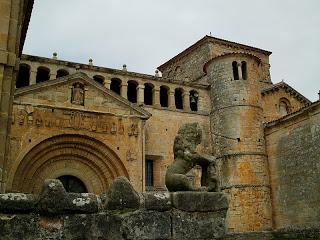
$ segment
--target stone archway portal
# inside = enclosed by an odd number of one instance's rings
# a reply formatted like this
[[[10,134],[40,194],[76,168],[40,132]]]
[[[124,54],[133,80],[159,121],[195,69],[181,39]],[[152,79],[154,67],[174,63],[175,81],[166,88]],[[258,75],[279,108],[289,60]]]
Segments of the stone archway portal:
[[[95,139],[81,135],[61,135],[49,138],[43,141],[31,149],[23,158],[18,166],[13,178],[12,189],[19,192],[39,192],[45,179],[50,178],[58,178],[64,175],[73,176],[83,183],[88,192],[93,192],[98,194],[104,192],[107,188],[109,183],[117,176],[125,176],[129,178],[128,173],[125,167],[118,156],[108,147],[103,143]]]

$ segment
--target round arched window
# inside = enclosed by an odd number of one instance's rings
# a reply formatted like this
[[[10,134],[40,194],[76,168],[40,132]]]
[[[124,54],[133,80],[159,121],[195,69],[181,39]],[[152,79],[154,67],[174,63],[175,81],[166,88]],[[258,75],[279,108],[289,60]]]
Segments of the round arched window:
[[[79,179],[73,176],[69,175],[65,175],[57,178],[57,179],[61,181],[63,185],[67,192],[82,193],[86,193],[87,191],[86,187],[83,182]]]

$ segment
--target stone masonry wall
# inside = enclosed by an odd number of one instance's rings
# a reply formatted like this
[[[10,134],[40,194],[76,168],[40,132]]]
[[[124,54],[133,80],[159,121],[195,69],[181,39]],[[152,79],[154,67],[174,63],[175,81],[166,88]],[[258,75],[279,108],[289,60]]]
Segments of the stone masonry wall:
[[[319,228],[320,224],[319,218],[320,214],[320,191],[319,193],[320,180],[319,176],[320,172],[320,111],[319,102],[316,102],[305,110],[297,115],[289,116],[280,121],[270,123],[265,130],[266,134],[268,160],[269,164],[272,194],[274,227],[276,229],[284,229],[291,228],[295,229],[312,228]]]
[[[238,46],[234,46],[213,41],[207,40],[207,41],[186,55],[176,60],[162,69],[164,78],[165,77],[171,78],[172,77],[181,81],[194,81],[204,76],[203,67],[205,63],[215,57],[226,54],[230,53],[239,52],[237,53],[245,52],[256,56],[261,59],[261,68],[262,72],[261,77],[259,80],[259,84],[261,89],[271,84],[270,69],[269,60],[269,56],[262,52],[242,48]]]
[[[271,230],[272,223],[269,178],[267,168],[264,135],[262,122],[263,120],[263,114],[261,104],[261,95],[259,89],[259,80],[262,73],[261,67],[257,60],[249,55],[235,54],[215,59],[207,64],[208,79],[211,85],[211,98],[212,104],[211,121],[212,141],[214,154],[217,158],[221,179],[220,184],[222,189],[230,198],[229,210],[227,216],[227,225],[229,233],[252,232]],[[232,69],[233,61],[241,62],[246,60],[247,66],[247,79],[234,80]]]
[[[265,122],[269,122],[279,118],[282,117],[280,113],[279,108],[280,99],[283,98],[287,99],[289,102],[291,107],[290,112],[294,112],[306,105],[304,104],[299,101],[293,96],[292,96],[287,92],[283,89],[279,89],[279,90],[267,94],[262,97],[262,104],[264,115],[264,120]]]

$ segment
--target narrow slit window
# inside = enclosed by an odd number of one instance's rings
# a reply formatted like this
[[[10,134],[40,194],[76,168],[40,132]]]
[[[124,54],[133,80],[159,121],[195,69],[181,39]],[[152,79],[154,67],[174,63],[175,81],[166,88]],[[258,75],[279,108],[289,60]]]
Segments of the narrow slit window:
[[[30,66],[25,64],[21,64],[19,67],[19,70],[17,79],[16,84],[16,88],[24,87],[29,85],[30,81]]]
[[[161,107],[168,107],[168,89],[169,91],[168,87],[164,86],[161,86],[160,89],[160,103]]]
[[[241,66],[242,76],[243,80],[247,80],[247,63],[244,61],[242,61]]]
[[[180,88],[176,89],[175,90],[175,95],[174,93],[175,101],[175,105],[176,109],[183,109],[183,93],[182,89],[178,89]]]
[[[116,78],[112,78],[114,79],[111,79],[110,90],[120,95],[121,87],[121,80]]]
[[[239,80],[238,64],[236,61],[235,61],[232,63],[233,74],[234,80]]]
[[[46,81],[50,79],[50,70],[47,68],[43,67],[39,67],[37,70],[36,81],[36,83],[38,83]]]
[[[145,84],[144,93],[144,104],[147,105],[152,105],[153,103],[153,89],[154,89],[153,85],[147,83]]]
[[[134,81],[130,80],[129,82],[128,80],[127,96],[127,98],[130,102],[134,103],[137,103],[137,89],[138,83]]]
[[[59,69],[57,72],[56,78],[59,78],[69,75],[69,72],[68,71],[63,69]]]

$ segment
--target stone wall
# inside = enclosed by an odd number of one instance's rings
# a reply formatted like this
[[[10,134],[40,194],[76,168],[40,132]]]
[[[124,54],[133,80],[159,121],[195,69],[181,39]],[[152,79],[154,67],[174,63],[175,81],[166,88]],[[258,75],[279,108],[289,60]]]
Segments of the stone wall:
[[[319,203],[320,201],[320,191],[319,193],[320,180],[319,176],[320,172],[320,150],[319,146],[320,138],[320,109],[319,102],[315,102],[310,106],[295,114],[292,114],[280,120],[269,123],[266,129],[266,137],[268,158],[271,182],[273,209],[274,228],[277,230],[291,228],[295,229],[314,228],[319,228],[320,222],[319,223],[320,209]]]
[[[47,180],[40,195],[15,193],[0,194],[0,239],[50,240],[63,239],[117,240],[168,239],[190,239],[197,240],[222,239],[225,234],[225,217],[228,205],[227,199],[222,193],[188,192],[179,192],[171,194],[164,192],[145,193],[138,195],[133,189],[129,182],[124,178],[117,178],[105,194],[99,196],[86,193],[66,193],[61,183],[57,180]]]
[[[8,161],[9,151],[9,136],[11,124],[11,116],[13,95],[16,75],[18,69],[16,67],[18,64],[28,26],[33,4],[33,0],[4,0],[0,2],[0,83],[0,192],[4,192],[7,178],[7,171],[6,166]]]
[[[276,90],[263,95],[262,98],[262,105],[263,109],[264,119],[265,122],[269,122],[277,119],[281,117],[282,117],[280,113],[279,104],[282,99],[286,99],[290,105],[288,110],[290,111],[288,112],[295,112],[307,104],[305,103],[300,101],[295,97],[282,88]]]

